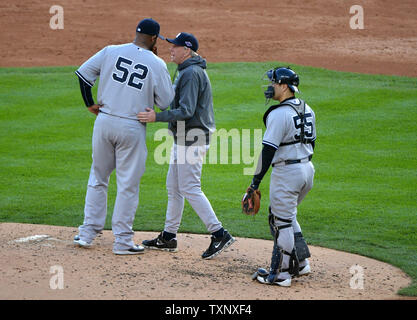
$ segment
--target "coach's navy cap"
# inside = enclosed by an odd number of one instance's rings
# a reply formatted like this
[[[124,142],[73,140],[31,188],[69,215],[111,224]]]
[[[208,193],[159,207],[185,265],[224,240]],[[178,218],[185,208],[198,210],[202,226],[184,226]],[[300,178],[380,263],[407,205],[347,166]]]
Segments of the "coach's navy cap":
[[[183,32],[182,32],[177,35],[175,39],[169,39],[167,38],[166,40],[171,43],[180,46],[185,46],[189,48],[195,52],[197,52],[199,46],[198,41],[195,36],[189,33]]]
[[[165,40],[165,38],[159,34],[160,30],[160,26],[159,23],[154,20],[150,18],[148,18],[141,21],[140,21],[137,27],[136,31],[140,33],[147,34],[152,36],[157,35],[160,39]]]

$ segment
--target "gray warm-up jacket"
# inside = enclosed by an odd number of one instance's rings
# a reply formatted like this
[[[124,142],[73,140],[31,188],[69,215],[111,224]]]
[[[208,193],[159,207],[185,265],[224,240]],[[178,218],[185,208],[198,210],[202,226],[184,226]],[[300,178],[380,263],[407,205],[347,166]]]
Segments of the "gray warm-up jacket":
[[[206,60],[199,56],[188,59],[178,66],[178,75],[174,82],[175,97],[171,104],[169,109],[156,114],[156,121],[161,122],[170,122],[168,127],[174,136],[174,141],[179,144],[183,144],[182,141],[185,141],[185,145],[191,145],[195,142],[205,140],[205,144],[209,144],[210,135],[215,131],[215,126],[211,84],[206,71]],[[187,140],[192,137],[192,140]],[[193,129],[200,129],[191,131]]]

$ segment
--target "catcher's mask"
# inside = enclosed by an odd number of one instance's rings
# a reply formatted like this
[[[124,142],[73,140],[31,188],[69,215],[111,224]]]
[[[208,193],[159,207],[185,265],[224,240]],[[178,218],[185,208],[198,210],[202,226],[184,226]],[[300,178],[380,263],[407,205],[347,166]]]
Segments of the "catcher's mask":
[[[267,88],[264,92],[265,97],[267,101],[266,104],[268,103],[270,99],[274,97],[275,93],[274,89],[273,84],[287,84],[292,92],[299,92],[298,86],[299,84],[299,78],[297,74],[289,67],[276,67],[278,68],[268,70],[264,75],[263,80],[269,81],[270,83]]]

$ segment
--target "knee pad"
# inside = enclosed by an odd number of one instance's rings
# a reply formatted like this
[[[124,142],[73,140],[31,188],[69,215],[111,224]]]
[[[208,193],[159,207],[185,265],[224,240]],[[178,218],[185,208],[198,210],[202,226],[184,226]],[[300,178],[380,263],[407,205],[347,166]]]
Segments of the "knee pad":
[[[268,220],[270,228],[271,235],[275,238],[276,237],[278,237],[277,232],[278,232],[278,228],[281,229],[283,229],[288,227],[292,227],[292,220],[283,219],[276,216],[272,213],[271,206],[269,206],[268,211],[269,209]],[[276,222],[283,224],[284,225],[278,226],[278,225]]]

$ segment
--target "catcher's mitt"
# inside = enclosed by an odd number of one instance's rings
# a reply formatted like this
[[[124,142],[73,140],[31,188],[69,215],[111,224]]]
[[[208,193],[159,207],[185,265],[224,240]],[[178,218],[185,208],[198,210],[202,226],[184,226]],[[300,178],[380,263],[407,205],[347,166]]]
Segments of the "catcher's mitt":
[[[259,190],[254,190],[253,188],[249,187],[248,187],[246,191],[246,193],[243,197],[241,204],[242,204],[242,212],[248,215],[256,215],[258,212],[260,208],[260,204],[261,194]]]

